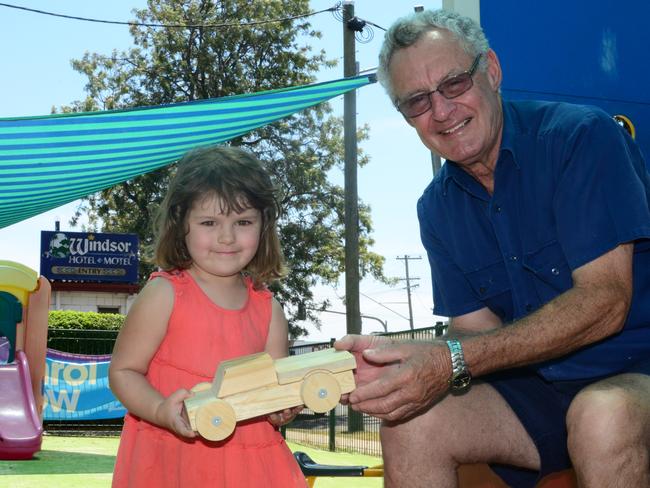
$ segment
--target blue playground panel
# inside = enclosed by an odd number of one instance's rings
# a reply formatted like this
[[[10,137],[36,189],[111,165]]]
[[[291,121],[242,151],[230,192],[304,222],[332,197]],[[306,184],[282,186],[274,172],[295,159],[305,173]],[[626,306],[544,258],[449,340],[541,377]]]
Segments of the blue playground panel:
[[[482,0],[480,9],[481,23],[492,47],[499,56],[504,74],[502,92],[507,99],[538,99],[597,105],[612,115],[622,114],[631,120],[636,130],[636,138],[650,166],[650,65],[648,54],[650,46],[650,29],[647,24],[650,14],[650,2],[643,0],[625,2],[610,0],[555,0],[533,1],[511,0]]]

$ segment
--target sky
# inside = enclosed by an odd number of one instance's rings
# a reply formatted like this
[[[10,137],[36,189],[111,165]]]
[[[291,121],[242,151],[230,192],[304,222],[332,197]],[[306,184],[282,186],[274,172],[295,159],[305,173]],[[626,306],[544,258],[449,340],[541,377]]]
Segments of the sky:
[[[430,271],[420,240],[415,206],[417,199],[432,177],[430,153],[392,105],[379,84],[372,84],[357,91],[357,123],[370,125],[370,138],[359,145],[370,157],[370,163],[358,171],[358,193],[361,200],[370,205],[373,224],[374,252],[385,256],[385,275],[402,279],[397,286],[391,287],[366,278],[360,284],[360,305],[363,333],[382,332],[385,324],[390,332],[409,328],[404,256],[408,256],[413,321],[416,328],[430,326],[442,318],[433,316]],[[3,75],[0,79],[0,117],[42,115],[50,113],[53,108],[84,98],[84,78],[71,68],[71,59],[81,59],[85,52],[105,54],[128,49],[132,43],[127,26],[93,23],[55,17],[0,6],[0,15],[3,27],[0,31],[0,44],[3,48]],[[39,271],[40,230],[54,230],[55,221],[60,221],[61,230],[81,231],[68,224],[79,202],[74,202],[0,230],[0,258],[19,262]],[[145,0],[112,0],[108,2],[28,0],[14,0],[11,4],[65,15],[119,21],[133,20],[132,9],[146,7]],[[325,12],[311,18],[312,27],[322,32],[322,39],[309,41],[315,50],[324,49],[329,58],[339,59],[339,67],[318,73],[319,82],[343,77],[343,25],[331,13]],[[340,337],[346,333],[345,308],[341,298],[345,293],[343,276],[338,287],[320,286],[313,290],[317,298],[329,298],[331,312],[321,314],[321,330],[307,324],[308,336],[304,339],[317,341]],[[417,3],[403,0],[355,0],[355,16],[385,28],[400,16],[409,14]],[[373,39],[366,43],[356,42],[356,57],[361,71],[376,67],[383,34],[381,29],[372,26]],[[312,10],[317,11],[333,6],[336,0],[311,0]],[[342,97],[331,101],[336,115],[343,115],[343,106]],[[426,2],[426,8],[440,8],[442,0]],[[333,174],[332,178],[342,184],[344,176]]]

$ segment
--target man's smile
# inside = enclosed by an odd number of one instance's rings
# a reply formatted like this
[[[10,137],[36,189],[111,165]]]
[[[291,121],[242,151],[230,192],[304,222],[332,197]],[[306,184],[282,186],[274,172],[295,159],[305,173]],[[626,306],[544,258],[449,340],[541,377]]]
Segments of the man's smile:
[[[440,134],[445,135],[449,135],[464,127],[470,122],[472,118],[470,117],[457,124],[449,129],[442,131],[440,131]]]

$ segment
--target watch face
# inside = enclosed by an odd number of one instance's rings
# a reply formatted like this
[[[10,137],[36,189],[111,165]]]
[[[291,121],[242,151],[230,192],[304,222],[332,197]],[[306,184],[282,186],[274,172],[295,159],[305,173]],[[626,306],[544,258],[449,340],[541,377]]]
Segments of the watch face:
[[[452,390],[457,391],[462,391],[468,388],[470,384],[471,380],[471,375],[466,371],[462,371],[451,379],[450,385]]]

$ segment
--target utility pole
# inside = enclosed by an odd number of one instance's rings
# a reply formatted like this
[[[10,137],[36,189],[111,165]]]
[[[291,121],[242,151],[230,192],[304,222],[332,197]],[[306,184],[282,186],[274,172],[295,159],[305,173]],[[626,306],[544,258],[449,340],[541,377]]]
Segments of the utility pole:
[[[357,134],[356,111],[356,90],[351,90],[344,94],[344,150],[345,236],[346,329],[348,334],[361,334],[361,327],[359,285],[360,278],[359,265],[358,199],[357,182]],[[352,27],[355,17],[353,0],[343,0],[343,27],[344,77],[352,77],[357,75],[355,32]],[[363,417],[360,412],[349,409],[348,428],[350,432],[364,431]]]
[[[406,287],[408,300],[409,316],[410,329],[414,330],[413,316],[412,312],[411,291],[411,287],[410,280],[418,280],[421,278],[415,277],[410,279],[409,272],[409,260],[420,260],[422,257],[413,257],[406,255],[402,257],[397,257],[398,260],[404,260],[405,266],[406,278],[403,279],[406,281]],[[418,286],[417,284],[412,287]]]
[[[359,270],[359,253],[357,173],[356,98],[356,91],[352,90],[344,94],[344,175],[345,197],[345,263],[346,329],[348,334],[361,334],[361,327],[359,288],[360,275]],[[356,75],[355,33],[348,24],[354,17],[354,0],[345,0],[343,4],[344,77],[351,77]]]

